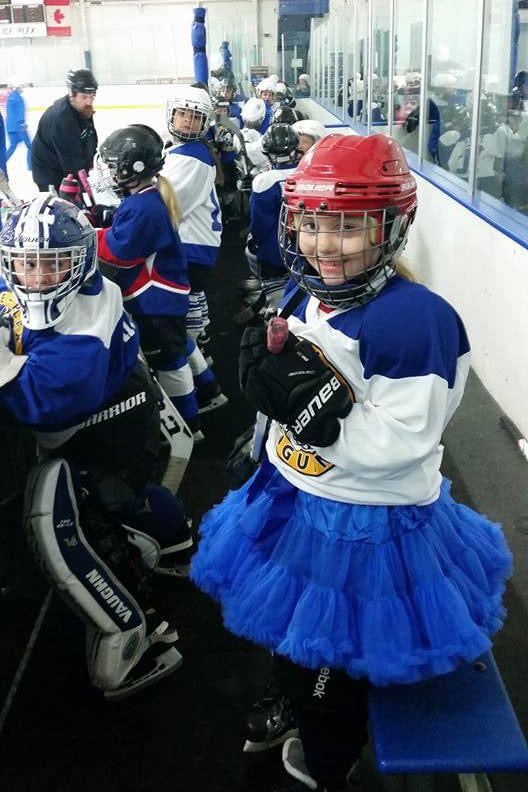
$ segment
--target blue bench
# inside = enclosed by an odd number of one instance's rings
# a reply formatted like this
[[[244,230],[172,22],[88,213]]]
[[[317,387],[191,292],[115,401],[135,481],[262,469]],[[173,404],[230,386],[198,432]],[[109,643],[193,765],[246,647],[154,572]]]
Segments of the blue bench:
[[[413,685],[398,685],[382,688],[371,688],[369,703],[371,732],[378,770],[383,774],[412,774],[514,772],[528,772],[528,747],[524,737],[492,654],[488,652],[471,664],[464,665],[452,673]]]

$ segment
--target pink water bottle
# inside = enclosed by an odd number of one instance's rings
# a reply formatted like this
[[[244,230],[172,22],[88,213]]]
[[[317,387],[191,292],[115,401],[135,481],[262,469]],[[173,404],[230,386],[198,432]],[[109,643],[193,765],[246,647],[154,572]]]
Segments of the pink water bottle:
[[[274,317],[269,323],[267,329],[267,347],[270,352],[276,354],[281,352],[288,338],[288,323],[286,319],[281,317]]]

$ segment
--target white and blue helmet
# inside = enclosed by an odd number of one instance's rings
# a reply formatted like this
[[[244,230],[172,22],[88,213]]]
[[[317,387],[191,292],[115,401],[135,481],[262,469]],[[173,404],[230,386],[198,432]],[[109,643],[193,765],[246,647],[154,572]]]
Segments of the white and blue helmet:
[[[23,325],[35,331],[52,327],[64,316],[84,282],[96,272],[97,235],[95,230],[81,211],[72,204],[49,193],[41,193],[38,197],[14,210],[9,216],[0,234],[0,268],[1,276],[15,296],[21,309]]]

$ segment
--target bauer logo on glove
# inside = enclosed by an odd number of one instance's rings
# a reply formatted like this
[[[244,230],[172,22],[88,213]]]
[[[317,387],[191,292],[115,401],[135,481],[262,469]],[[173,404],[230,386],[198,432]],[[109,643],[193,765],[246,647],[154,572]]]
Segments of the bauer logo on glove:
[[[312,344],[291,334],[280,353],[270,353],[266,344],[266,330],[262,328],[247,328],[242,337],[240,357],[240,378],[241,390],[251,403],[263,413],[285,425],[300,444],[310,444],[323,447],[333,444],[337,439],[340,429],[338,418],[345,418],[353,406],[353,394],[343,378],[331,368]]]
[[[312,420],[317,418],[318,414],[322,410],[336,392],[340,390],[343,386],[334,374],[328,383],[327,381],[315,395],[311,398],[306,407],[301,410],[296,419],[290,426],[292,433],[298,438],[309,425]]]

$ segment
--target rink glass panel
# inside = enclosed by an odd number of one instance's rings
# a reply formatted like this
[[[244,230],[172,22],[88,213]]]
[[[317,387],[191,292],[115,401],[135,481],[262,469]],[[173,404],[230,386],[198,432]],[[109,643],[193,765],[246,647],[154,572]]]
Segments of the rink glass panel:
[[[473,95],[477,55],[477,30],[475,22],[479,14],[480,0],[467,0],[456,4],[432,3],[428,33],[428,44],[427,51],[429,78],[426,94],[427,124],[423,157],[458,178],[467,181],[470,158],[471,130],[473,114]]]
[[[467,0],[459,4],[422,0],[334,0],[330,14],[313,20],[310,49],[313,98],[336,116],[336,121],[351,125],[358,134],[384,133],[393,135],[405,147],[411,166],[441,187],[526,244],[528,234],[518,228],[528,210],[528,83],[519,86],[523,71],[528,71],[528,7],[519,9],[513,0]]]
[[[393,71],[394,79],[392,135],[408,150],[418,155],[419,129],[418,124],[422,75],[422,59],[425,0],[395,0],[394,15],[394,50]]]
[[[509,0],[488,0],[488,12],[483,44],[482,71],[477,161],[476,166],[476,186],[480,199],[492,206],[503,204],[524,215],[528,214],[528,82],[523,82],[523,71],[528,70],[528,10],[522,9],[516,14]]]

